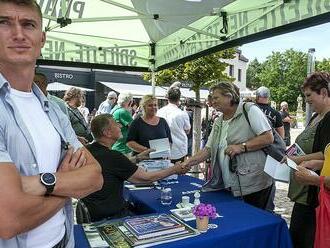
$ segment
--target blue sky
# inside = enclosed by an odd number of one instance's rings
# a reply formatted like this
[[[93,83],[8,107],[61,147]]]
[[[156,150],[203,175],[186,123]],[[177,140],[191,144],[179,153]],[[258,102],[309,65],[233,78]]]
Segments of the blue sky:
[[[246,44],[241,47],[242,53],[247,58],[251,61],[255,58],[257,58],[259,62],[263,62],[267,56],[271,55],[272,51],[277,51],[282,52],[288,49],[292,48],[299,51],[307,52],[309,48],[315,48],[315,56],[317,60],[321,60],[324,58],[330,58],[330,23],[324,24],[305,29],[300,30],[293,32],[254,42]]]

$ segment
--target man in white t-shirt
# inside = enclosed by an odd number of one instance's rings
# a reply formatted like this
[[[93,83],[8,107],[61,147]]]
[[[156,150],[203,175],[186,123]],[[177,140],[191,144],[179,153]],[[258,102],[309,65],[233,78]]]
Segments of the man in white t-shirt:
[[[72,208],[71,197],[81,198],[100,189],[103,183],[100,165],[87,150],[78,141],[68,119],[54,102],[48,100],[37,86],[33,83],[35,64],[45,42],[45,34],[42,30],[42,16],[40,8],[34,0],[16,1],[0,0],[0,224],[0,248],[51,248],[74,247]]]
[[[170,87],[167,93],[168,104],[162,108],[157,111],[157,116],[162,117],[166,120],[169,126],[171,131],[172,141],[173,141],[171,149],[171,162],[174,163],[178,161],[183,161],[188,152],[188,142],[187,133],[189,133],[191,127],[188,114],[184,111],[182,111],[179,107],[181,93],[179,87]]]

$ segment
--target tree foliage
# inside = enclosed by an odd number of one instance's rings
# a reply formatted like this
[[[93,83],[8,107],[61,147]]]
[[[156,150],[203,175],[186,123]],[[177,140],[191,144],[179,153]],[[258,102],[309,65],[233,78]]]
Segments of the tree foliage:
[[[258,79],[260,79],[261,84],[267,87],[271,90],[271,99],[278,103],[282,101],[286,101],[289,103],[290,109],[296,109],[297,102],[296,100],[299,95],[302,94],[300,88],[306,76],[307,72],[307,54],[299,51],[294,51],[293,48],[282,53],[280,52],[273,52],[262,65],[262,69],[258,75]]]
[[[323,71],[330,72],[330,59],[323,59],[323,61],[317,62],[316,63],[316,70],[319,71]]]
[[[204,87],[208,87],[217,82],[224,80],[228,80],[233,81],[233,78],[228,77],[224,72],[228,64],[220,60],[225,59],[229,59],[234,58],[235,50],[234,48],[230,48],[232,49],[225,50],[190,61],[175,67],[157,72],[155,77],[156,85],[171,85],[175,81],[183,81],[189,84],[190,88],[196,92],[196,99],[199,100],[199,89]],[[152,74],[148,73],[144,73],[142,77],[146,80],[150,80]]]
[[[251,61],[248,67],[246,74],[246,85],[249,89],[254,90],[263,85],[262,84],[260,78],[259,78],[263,68],[263,64],[261,63],[255,58],[255,59]]]

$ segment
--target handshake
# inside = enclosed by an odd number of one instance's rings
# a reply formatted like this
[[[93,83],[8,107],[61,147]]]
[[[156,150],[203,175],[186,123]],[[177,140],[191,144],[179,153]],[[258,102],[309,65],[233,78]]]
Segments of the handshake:
[[[173,165],[173,169],[174,169],[176,174],[183,174],[187,173],[190,169],[191,167],[188,160],[187,161],[181,162],[176,162],[174,166]]]

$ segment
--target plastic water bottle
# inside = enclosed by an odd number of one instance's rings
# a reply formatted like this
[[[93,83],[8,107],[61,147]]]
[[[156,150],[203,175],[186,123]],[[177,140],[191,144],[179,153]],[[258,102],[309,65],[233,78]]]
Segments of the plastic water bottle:
[[[172,201],[172,193],[171,188],[165,188],[161,190],[161,204],[165,206],[167,206],[171,205]]]

